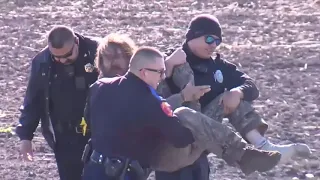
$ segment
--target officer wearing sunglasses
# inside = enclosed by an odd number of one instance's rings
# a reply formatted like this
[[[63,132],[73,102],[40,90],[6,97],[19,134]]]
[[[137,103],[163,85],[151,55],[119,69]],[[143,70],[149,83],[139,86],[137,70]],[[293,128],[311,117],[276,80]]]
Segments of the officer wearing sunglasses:
[[[205,73],[213,68],[214,64],[211,57],[217,46],[221,45],[222,39],[220,25],[216,22],[209,23],[200,21],[194,21],[189,24],[188,31],[186,35],[186,39],[182,46],[182,51],[171,49],[167,54],[168,57],[178,58],[183,56],[182,54],[180,57],[179,53],[186,53],[186,60],[190,65],[193,70],[200,73],[200,75]],[[209,180],[209,173],[210,169],[209,164],[206,153],[204,153],[195,163],[191,165],[181,169],[178,171],[170,173],[168,172],[155,172],[157,180]],[[169,86],[172,94],[179,93],[179,87],[174,83],[172,78],[168,77],[166,80]],[[174,63],[177,65],[183,63],[178,60]],[[192,51],[189,45],[189,41],[192,41]],[[202,85],[206,85],[206,82],[202,82]],[[205,81],[205,79],[201,79],[200,81]],[[211,59],[210,62],[206,60]]]
[[[87,127],[84,118],[84,107],[87,93],[89,86],[97,80],[99,74],[94,69],[94,60],[98,44],[98,41],[75,32],[67,26],[57,25],[51,29],[48,35],[48,45],[32,59],[30,77],[23,104],[20,108],[21,114],[16,131],[20,139],[20,152],[23,159],[31,162],[33,158],[32,142],[35,131],[40,121],[42,128],[42,133],[45,139],[54,152],[59,174],[61,180],[77,180],[81,179],[83,164],[81,160],[83,150],[90,136],[90,131]]]
[[[190,66],[193,72],[194,80],[195,85],[209,85],[214,89],[221,87],[222,80],[220,74],[218,76],[212,73],[219,69],[222,64],[218,53],[215,58],[212,56],[216,49],[222,42],[222,34],[219,22],[215,17],[206,18],[201,17],[199,18],[194,18],[190,23],[186,34],[186,38],[182,46],[182,51],[171,49],[167,54],[168,57],[176,66],[182,64],[186,61]],[[206,151],[195,163],[176,172],[171,173],[165,172],[156,172],[156,180],[209,180],[210,168]],[[185,87],[185,81],[190,81],[186,78],[181,76],[181,79],[175,79],[175,73],[174,71],[171,77],[167,77],[166,81],[170,89],[173,94],[178,93]],[[199,98],[201,107],[204,107],[207,103],[211,101],[211,98],[216,91],[209,91]],[[199,106],[191,104],[194,103],[199,102],[199,99],[189,104],[189,108],[198,107],[197,111],[201,110]],[[178,57],[184,57],[180,53],[185,53],[186,58],[183,63]],[[233,69],[234,66],[226,62],[225,62],[229,69]],[[257,94],[252,87],[253,97]],[[177,57],[176,61],[170,58],[172,58]],[[185,73],[184,71],[179,73]]]
[[[308,157],[311,153],[310,149],[307,145],[302,143],[288,144],[281,145],[272,143],[264,136],[268,128],[268,124],[262,119],[260,114],[252,108],[250,103],[259,97],[259,91],[254,82],[248,75],[241,71],[232,63],[226,60],[220,58],[220,54],[213,55],[216,48],[222,43],[221,27],[217,18],[211,15],[204,14],[193,18],[189,25],[186,35],[186,39],[182,46],[182,51],[176,50],[172,50],[168,62],[174,62],[175,67],[171,77],[166,79],[169,86],[173,94],[177,93],[182,90],[189,81],[188,77],[192,76],[195,85],[210,85],[210,90],[197,100],[191,103],[200,103],[202,113],[218,121],[222,121],[222,117],[226,117],[236,130],[251,144],[258,149],[268,151],[277,151],[281,153],[281,159],[279,163],[287,162],[293,157],[301,156],[302,157]],[[156,172],[156,176],[157,180],[183,179],[184,180],[209,180],[209,168],[208,161],[205,154],[196,162],[190,166],[173,173]],[[184,56],[180,53],[185,53],[186,58],[183,60],[177,58]],[[239,114],[233,113],[240,106]]]

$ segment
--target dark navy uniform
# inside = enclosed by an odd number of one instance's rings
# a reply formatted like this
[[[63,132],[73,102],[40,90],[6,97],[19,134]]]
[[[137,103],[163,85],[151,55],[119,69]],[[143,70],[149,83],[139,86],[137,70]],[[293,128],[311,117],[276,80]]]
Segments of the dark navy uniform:
[[[92,134],[92,144],[93,152],[89,162],[85,165],[84,174],[84,180],[90,179],[101,180],[111,179],[111,177],[106,175],[107,162],[111,159],[118,159],[120,162],[122,158],[130,159],[130,162],[137,161],[143,167],[148,167],[150,161],[154,155],[155,148],[164,141],[170,141],[175,147],[180,148],[185,147],[195,141],[190,130],[184,127],[179,123],[179,119],[174,115],[168,103],[156,94],[156,91],[135,75],[129,72],[124,77],[102,78],[92,85],[90,92],[89,110]],[[140,178],[129,175],[131,180],[135,180]]]
[[[24,102],[20,109],[22,114],[19,120],[19,124],[16,131],[21,140],[32,140],[36,129],[41,119],[42,133],[49,145],[54,151],[61,180],[77,180],[81,179],[83,165],[81,158],[84,147],[87,142],[90,135],[89,133],[83,134],[81,125],[87,93],[89,86],[97,80],[98,74],[96,71],[90,72],[85,72],[85,65],[94,64],[94,60],[96,53],[98,42],[92,39],[76,33],[76,35],[79,39],[79,55],[77,60],[71,65],[66,65],[60,64],[53,60],[48,47],[39,52],[32,61],[31,73],[25,97]]]

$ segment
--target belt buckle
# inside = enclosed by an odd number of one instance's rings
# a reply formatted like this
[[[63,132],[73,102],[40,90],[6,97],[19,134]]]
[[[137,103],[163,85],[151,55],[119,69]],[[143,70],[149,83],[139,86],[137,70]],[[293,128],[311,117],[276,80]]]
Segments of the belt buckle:
[[[81,128],[77,126],[75,128],[76,133],[81,134],[83,133],[82,128]]]
[[[83,131],[82,127],[76,126],[75,128],[75,132],[79,134],[82,134],[83,132]],[[86,130],[86,133],[90,132],[90,130],[88,127]]]

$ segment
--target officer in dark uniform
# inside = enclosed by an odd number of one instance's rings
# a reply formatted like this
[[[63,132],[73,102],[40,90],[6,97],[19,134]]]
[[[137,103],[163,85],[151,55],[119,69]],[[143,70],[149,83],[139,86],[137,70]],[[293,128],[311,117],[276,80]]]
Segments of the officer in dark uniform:
[[[87,111],[90,122],[92,135],[92,147],[93,151],[85,165],[83,180],[96,180],[119,179],[141,180],[146,178],[143,174],[143,168],[147,168],[154,157],[155,151],[158,145],[164,141],[168,141],[178,148],[185,147],[194,142],[193,136],[189,129],[185,128],[179,123],[179,119],[175,116],[167,102],[157,95],[155,90],[159,83],[164,78],[165,68],[164,59],[160,52],[152,48],[144,47],[138,49],[131,59],[128,72],[124,76],[111,78],[102,78],[92,85],[90,92],[90,98]],[[136,166],[137,162],[140,166]]]
[[[24,159],[28,160],[32,160],[32,140],[36,129],[41,119],[42,133],[47,142],[54,152],[61,180],[77,180],[81,179],[83,164],[81,158],[84,147],[87,142],[90,135],[83,116],[85,102],[89,86],[97,80],[98,74],[95,70],[93,64],[98,44],[97,41],[74,32],[69,27],[63,26],[56,26],[48,33],[48,46],[35,56],[32,61],[31,72],[24,101],[20,109],[22,113],[16,131],[21,141],[20,150]]]

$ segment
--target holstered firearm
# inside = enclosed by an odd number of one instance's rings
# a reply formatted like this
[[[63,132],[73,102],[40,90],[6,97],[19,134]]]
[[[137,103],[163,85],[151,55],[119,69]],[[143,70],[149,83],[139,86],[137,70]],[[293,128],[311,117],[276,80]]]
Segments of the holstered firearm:
[[[109,158],[107,157],[104,162],[105,172],[107,176],[115,178],[119,178],[119,180],[123,180],[125,179],[125,175],[127,170],[128,163],[127,161],[129,160],[124,161],[117,158]]]
[[[131,161],[128,159],[122,160],[122,161],[118,159],[111,159],[107,158],[104,164],[105,166],[106,174],[111,177],[118,177],[119,179],[120,180],[125,180],[126,175],[128,172],[128,170],[135,173],[137,178],[139,178],[136,180],[145,180],[149,174],[147,174],[137,161]]]
[[[145,180],[149,174],[151,172],[146,172],[137,161],[132,161],[128,158],[107,157],[99,153],[94,150],[91,150],[91,145],[92,144],[88,143],[85,148],[85,152],[83,154],[83,161],[86,162],[89,160],[97,164],[100,164],[104,166],[105,172],[108,177],[114,178],[118,180],[125,180],[126,176],[127,175],[129,171],[135,173],[137,178],[139,178],[136,180]],[[89,152],[91,151],[92,153]],[[90,153],[85,153],[88,152]]]
[[[146,177],[148,177],[150,173],[147,169],[145,171],[137,161],[133,161],[129,164],[129,168],[134,172],[135,172],[138,178],[138,180],[144,180],[148,178]]]

